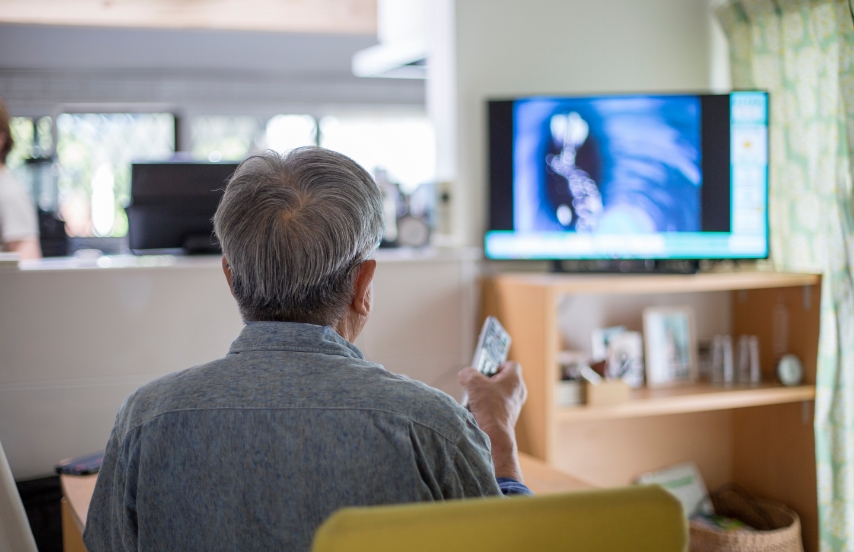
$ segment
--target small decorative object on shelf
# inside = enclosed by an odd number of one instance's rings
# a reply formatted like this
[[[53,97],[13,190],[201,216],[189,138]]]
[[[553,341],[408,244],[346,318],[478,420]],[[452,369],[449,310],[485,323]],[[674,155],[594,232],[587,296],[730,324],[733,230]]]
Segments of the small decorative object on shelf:
[[[643,342],[640,332],[629,332],[624,325],[593,330],[592,335],[592,356],[594,361],[606,361],[605,377],[610,378],[618,378],[623,380],[632,388],[638,388],[642,386],[644,381]]]
[[[731,384],[735,382],[735,377],[732,342],[731,336],[727,335],[717,335],[713,337],[712,346],[711,379],[712,383],[725,384]]]
[[[737,378],[738,383],[754,385],[760,383],[761,379],[759,356],[758,336],[741,335],[738,341],[739,359],[738,363]]]
[[[776,372],[778,377],[783,384],[787,386],[799,386],[803,379],[803,367],[801,362],[797,356],[792,354],[785,354],[780,360],[777,365]]]
[[[560,380],[556,387],[556,397],[555,402],[557,407],[563,407],[574,406],[582,404],[584,399],[583,395],[581,382],[577,380]]]
[[[737,384],[758,385],[761,381],[758,337],[754,335],[740,335],[737,342],[737,353],[734,353],[732,336],[726,335],[718,335],[713,338],[710,349],[711,363],[710,361],[709,380],[715,384]]]
[[[643,344],[642,335],[638,332],[630,332],[626,331],[614,336],[609,343],[607,360],[608,364],[607,374],[609,378],[617,378],[623,381],[631,388],[638,388],[643,385],[644,379]]]
[[[652,387],[678,383],[694,382],[698,379],[697,348],[693,310],[689,307],[645,308],[643,315],[643,321],[646,351],[646,373],[647,385]]]
[[[560,380],[557,384],[555,390],[555,404],[562,407],[583,404],[598,406],[612,405],[627,402],[631,396],[631,387],[626,380],[618,376],[609,376],[609,361],[602,361],[591,363],[583,352],[577,351],[564,351],[558,354],[558,362],[560,366]],[[626,332],[627,335],[635,332]]]
[[[585,404],[592,406],[604,406],[624,403],[630,400],[630,393],[631,389],[625,381],[621,379],[600,379],[598,383],[594,383],[590,381],[585,381],[584,388]]]
[[[591,336],[591,346],[592,358],[598,360],[603,360],[607,357],[609,344],[612,338],[628,330],[625,326],[614,326],[610,327],[593,329]]]
[[[408,247],[422,247],[429,244],[430,236],[430,228],[426,220],[408,214],[398,219],[397,223],[398,229],[398,245]]]
[[[584,400],[582,385],[579,376],[579,367],[587,364],[587,355],[580,351],[562,351],[558,353],[559,375],[559,379],[555,391],[555,402],[556,406],[561,407],[574,406],[583,404]]]

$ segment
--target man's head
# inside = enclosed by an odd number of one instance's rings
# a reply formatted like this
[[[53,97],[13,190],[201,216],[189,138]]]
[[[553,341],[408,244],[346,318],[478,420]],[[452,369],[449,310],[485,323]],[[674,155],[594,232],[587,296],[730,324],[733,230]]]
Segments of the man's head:
[[[0,165],[5,165],[7,156],[14,146],[14,142],[11,135],[10,124],[10,118],[1,97],[0,99]]]
[[[368,293],[374,266],[373,261],[364,262],[377,247],[383,232],[382,201],[379,189],[366,171],[346,156],[319,147],[303,147],[282,155],[271,152],[249,158],[238,167],[228,184],[214,218],[215,231],[223,249],[226,272],[243,318],[247,321],[287,321],[337,326],[351,314],[355,295]]]

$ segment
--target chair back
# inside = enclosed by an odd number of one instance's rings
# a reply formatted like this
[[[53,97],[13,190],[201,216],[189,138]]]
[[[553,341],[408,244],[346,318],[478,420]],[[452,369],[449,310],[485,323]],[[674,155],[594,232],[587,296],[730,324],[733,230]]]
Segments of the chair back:
[[[680,503],[659,486],[635,486],[623,488],[526,497],[473,499],[444,502],[342,509],[329,518],[317,531],[312,552],[389,552],[403,550],[414,552],[438,551],[447,552],[477,552],[544,551],[577,552],[598,550],[612,552],[686,552],[688,548],[688,528]]]
[[[38,552],[26,514],[13,478],[11,470],[1,444],[0,445],[0,552]]]

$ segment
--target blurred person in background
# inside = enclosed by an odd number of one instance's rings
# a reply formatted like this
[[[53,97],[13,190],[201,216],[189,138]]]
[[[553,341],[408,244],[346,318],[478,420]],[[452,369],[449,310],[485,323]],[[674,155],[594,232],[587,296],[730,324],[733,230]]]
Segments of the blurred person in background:
[[[38,219],[35,207],[25,188],[20,184],[6,165],[6,159],[14,144],[10,128],[10,119],[5,106],[0,99],[0,252],[15,252],[19,254],[21,259],[36,259],[41,258],[41,251],[39,241]]]

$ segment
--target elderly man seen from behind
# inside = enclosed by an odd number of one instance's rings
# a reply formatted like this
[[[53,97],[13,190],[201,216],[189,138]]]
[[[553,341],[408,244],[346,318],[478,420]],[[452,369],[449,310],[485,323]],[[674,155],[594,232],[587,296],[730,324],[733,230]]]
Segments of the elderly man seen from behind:
[[[518,364],[508,363],[490,380],[468,367],[459,376],[469,394],[471,415],[446,394],[368,362],[353,344],[368,319],[372,303],[372,280],[378,263],[370,258],[383,232],[381,195],[369,175],[348,157],[310,146],[280,156],[271,152],[245,160],[231,177],[213,222],[224,252],[223,271],[246,324],[225,358],[158,379],[134,392],[120,409],[106,452],[89,512],[84,539],[88,550],[309,550],[316,527],[340,507],[440,500],[527,492],[518,467],[514,428],[525,394]]]

